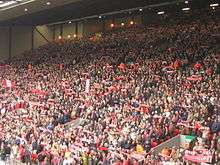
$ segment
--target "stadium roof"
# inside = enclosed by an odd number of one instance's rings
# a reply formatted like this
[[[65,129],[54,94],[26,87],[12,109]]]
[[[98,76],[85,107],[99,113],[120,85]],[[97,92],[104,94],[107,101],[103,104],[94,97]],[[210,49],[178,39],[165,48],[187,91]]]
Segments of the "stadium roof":
[[[71,20],[93,16],[105,15],[117,13],[118,10],[124,12],[129,9],[136,9],[144,7],[151,6],[155,8],[159,11],[164,10],[172,12],[176,10],[181,10],[181,8],[190,6],[190,8],[200,8],[209,7],[209,4],[217,1],[215,0],[209,0],[211,1],[203,0],[188,0],[187,3],[183,0],[4,0],[0,2],[0,25],[32,25],[47,24],[62,21]],[[10,2],[15,2],[8,5],[3,5],[6,4]],[[150,8],[146,8],[144,12]]]

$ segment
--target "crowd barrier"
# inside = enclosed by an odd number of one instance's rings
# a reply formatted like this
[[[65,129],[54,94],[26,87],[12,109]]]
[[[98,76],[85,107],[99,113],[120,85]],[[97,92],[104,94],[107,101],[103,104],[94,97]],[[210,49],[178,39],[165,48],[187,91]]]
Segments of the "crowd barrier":
[[[10,160],[2,161],[1,159],[0,164],[1,165],[28,165],[26,164],[21,162],[13,159],[8,159]]]
[[[179,137],[182,135],[178,135],[168,140],[163,143],[162,143],[159,145],[151,149],[150,154],[154,154],[155,155],[160,153],[162,149],[168,147],[166,148],[171,148],[175,146],[175,147],[179,148],[181,144],[180,141],[181,138]]]

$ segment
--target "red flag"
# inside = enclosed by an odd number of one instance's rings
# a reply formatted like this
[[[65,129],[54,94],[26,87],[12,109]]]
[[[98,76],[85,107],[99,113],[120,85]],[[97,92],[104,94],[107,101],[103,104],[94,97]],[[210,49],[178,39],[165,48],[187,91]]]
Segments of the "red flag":
[[[181,65],[182,65],[180,60],[176,60],[173,65],[175,69],[179,69],[177,68],[181,67]]]
[[[196,63],[194,66],[194,69],[198,70],[203,66],[199,63]]]
[[[124,63],[122,63],[117,67],[121,70],[125,70],[126,67]]]

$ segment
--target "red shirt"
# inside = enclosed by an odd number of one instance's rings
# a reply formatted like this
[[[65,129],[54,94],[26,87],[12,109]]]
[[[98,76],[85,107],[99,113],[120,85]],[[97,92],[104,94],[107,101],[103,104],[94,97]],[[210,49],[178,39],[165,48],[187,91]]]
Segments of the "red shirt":
[[[198,70],[200,69],[202,65],[200,63],[196,63],[194,66],[195,69]]]
[[[31,158],[34,162],[37,158],[37,154],[32,153],[31,156]]]

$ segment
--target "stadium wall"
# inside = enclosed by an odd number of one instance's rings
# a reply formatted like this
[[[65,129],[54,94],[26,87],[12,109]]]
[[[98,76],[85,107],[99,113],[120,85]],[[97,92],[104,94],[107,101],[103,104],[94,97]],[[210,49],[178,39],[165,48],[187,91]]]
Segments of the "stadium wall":
[[[77,36],[81,38],[82,36],[83,38],[84,30],[84,24],[85,23],[81,22],[76,23],[78,24],[77,28],[78,26]]]
[[[88,35],[103,31],[104,30],[103,27],[103,21],[101,20],[88,20],[90,21],[86,21],[84,24],[84,31],[83,35]]]
[[[41,26],[36,26],[34,29],[34,37],[33,42],[34,40],[33,48],[38,48],[38,47],[48,43],[48,41],[52,41],[53,39],[53,28],[45,25]]]
[[[53,40],[53,29],[48,26],[44,25],[42,26],[38,26],[34,27],[30,26],[22,26],[4,27],[0,27],[0,36],[1,34],[0,41],[0,60],[8,60],[8,59],[16,57],[21,56],[24,51],[31,50],[39,47],[40,46],[45,44]]]
[[[65,38],[69,38],[69,37],[73,38],[73,37],[76,32],[76,25],[73,23],[69,24],[64,24],[63,27],[63,36],[61,37]]]
[[[88,20],[77,22],[68,23],[55,25],[45,25],[33,27],[31,26],[22,26],[4,27],[0,27],[0,60],[4,60],[16,57],[21,56],[24,51],[30,50],[34,49],[51,41],[59,39],[59,35],[60,36],[65,39],[72,38],[76,35],[80,38],[84,36],[104,31],[107,31],[112,29],[110,25],[113,23],[115,26],[115,28],[121,27],[121,23],[124,23],[126,27],[129,26],[131,21],[138,25],[143,23],[142,16],[141,15],[137,16],[132,16],[121,18],[102,19]]]
[[[57,40],[60,35],[61,37],[61,32],[62,26],[60,25],[55,25],[54,28],[54,40],[56,38]]]
[[[9,50],[9,28],[7,27],[0,27],[0,36],[1,34],[0,41],[0,59],[6,60],[8,58]]]
[[[30,26],[14,26],[16,27],[12,27],[11,34],[11,55],[12,59],[14,57],[20,56],[24,51],[29,50],[32,48],[32,27]]]

